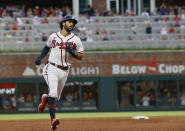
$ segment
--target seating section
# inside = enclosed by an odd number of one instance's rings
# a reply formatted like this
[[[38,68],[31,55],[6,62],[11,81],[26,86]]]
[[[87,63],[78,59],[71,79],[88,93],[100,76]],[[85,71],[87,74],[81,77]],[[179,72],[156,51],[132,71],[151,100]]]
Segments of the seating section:
[[[180,17],[171,15],[165,15],[163,16],[113,16],[105,17],[101,16],[91,17],[80,17],[77,26],[79,30],[78,34],[82,41],[86,43],[94,43],[99,42],[101,43],[112,42],[113,45],[115,41],[121,43],[132,41],[132,42],[143,41],[143,42],[148,41],[185,41],[185,20]],[[38,17],[36,16],[32,18],[25,18],[27,17],[21,18],[18,17],[14,18],[8,17],[4,18],[0,18],[0,45],[3,44],[11,45],[16,43],[17,46],[29,43],[34,44],[42,43],[43,44],[46,42],[49,35],[55,32],[60,31],[58,24],[61,18],[53,17]]]

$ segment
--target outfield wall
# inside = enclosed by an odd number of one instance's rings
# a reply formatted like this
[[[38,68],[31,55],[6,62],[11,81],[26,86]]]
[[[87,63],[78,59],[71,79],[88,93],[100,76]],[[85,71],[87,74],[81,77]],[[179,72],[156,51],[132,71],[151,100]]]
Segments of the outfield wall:
[[[73,60],[69,78],[67,82],[60,101],[57,107],[57,111],[109,111],[132,110],[145,110],[178,109],[185,109],[185,55],[184,51],[148,51],[142,52],[127,51],[123,52],[117,52],[85,53],[84,58],[82,61]],[[6,111],[33,112],[37,111],[37,106],[43,93],[47,93],[47,86],[42,76],[42,69],[44,64],[37,67],[34,65],[34,61],[39,54],[1,54],[0,57],[0,73],[0,100],[1,98],[0,108],[2,112]],[[10,105],[4,107],[2,100],[4,101],[6,98]],[[45,63],[46,59],[42,61]]]

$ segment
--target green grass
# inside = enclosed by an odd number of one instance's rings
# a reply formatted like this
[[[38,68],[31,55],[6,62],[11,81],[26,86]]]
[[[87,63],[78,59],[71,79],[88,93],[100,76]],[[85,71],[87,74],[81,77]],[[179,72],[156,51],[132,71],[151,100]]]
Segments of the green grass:
[[[185,48],[179,47],[175,47],[177,48],[118,48],[104,49],[92,49],[84,50],[88,52],[89,51],[141,51],[156,50],[185,50]]]
[[[148,117],[155,116],[185,116],[185,111],[154,111],[152,112],[107,112],[103,113],[99,112],[87,113],[58,113],[56,114],[57,118],[65,119],[74,118],[111,118],[122,117],[126,117],[141,116],[150,116]],[[0,120],[23,120],[40,119],[49,119],[49,115],[48,113],[38,114],[40,113],[36,113],[34,114],[1,114],[0,116]]]
[[[141,51],[156,50],[185,50],[185,47],[178,47],[174,48],[114,48],[108,49],[110,48],[105,49],[107,48],[99,49],[87,49],[84,51],[89,52],[96,52],[101,51],[99,52],[106,51]],[[0,54],[3,53],[40,53],[41,50],[23,50],[25,51],[11,50],[5,51],[1,50],[0,53]]]

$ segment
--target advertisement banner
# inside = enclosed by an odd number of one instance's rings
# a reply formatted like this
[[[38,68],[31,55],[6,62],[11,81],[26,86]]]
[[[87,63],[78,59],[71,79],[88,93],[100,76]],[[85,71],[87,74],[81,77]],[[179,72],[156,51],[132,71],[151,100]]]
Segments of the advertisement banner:
[[[126,51],[124,52],[116,52],[112,53],[108,52],[94,53],[85,53],[82,61],[80,61],[73,59],[72,64],[69,75],[72,76],[119,76],[152,75],[180,75],[185,74],[185,52],[183,51],[142,51],[138,52],[134,51]],[[42,60],[42,64],[40,66],[36,66],[34,63],[36,59],[39,54],[17,54],[13,55],[0,55],[0,60],[1,58],[0,64],[1,68],[0,69],[0,78],[34,77],[42,77],[42,70],[47,60],[47,57]]]

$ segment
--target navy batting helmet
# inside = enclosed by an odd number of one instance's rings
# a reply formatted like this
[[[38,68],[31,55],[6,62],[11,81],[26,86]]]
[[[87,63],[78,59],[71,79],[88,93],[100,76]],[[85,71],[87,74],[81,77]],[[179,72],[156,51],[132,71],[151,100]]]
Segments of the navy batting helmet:
[[[73,20],[74,22],[74,26],[79,22],[71,15],[67,15],[63,17],[59,24],[61,29],[63,28],[63,27],[62,23],[68,20]]]

